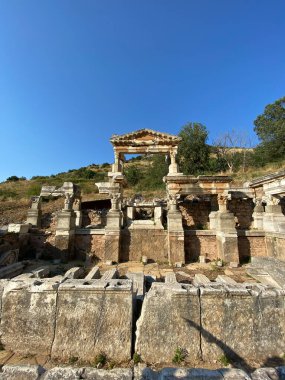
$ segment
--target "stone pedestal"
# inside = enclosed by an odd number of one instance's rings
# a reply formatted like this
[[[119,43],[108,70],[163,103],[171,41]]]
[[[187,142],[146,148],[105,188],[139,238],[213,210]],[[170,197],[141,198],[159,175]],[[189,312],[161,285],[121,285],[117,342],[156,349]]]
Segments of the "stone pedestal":
[[[217,241],[218,257],[222,260],[227,263],[239,263],[238,244],[238,240],[237,233],[235,227],[235,222],[233,213],[227,211],[223,212],[219,211],[216,217],[216,227],[217,231],[216,236]]]
[[[174,264],[178,262],[185,263],[184,237],[184,232],[182,224],[182,217],[181,213],[177,210],[169,210],[167,218],[168,218],[168,254],[169,264]]]
[[[105,230],[105,261],[110,261],[118,263],[119,262],[120,246],[120,231],[121,227],[122,215],[121,211],[117,210],[110,210],[107,216],[107,224]]]
[[[55,246],[60,252],[60,257],[63,262],[65,262],[72,258],[74,253],[74,245],[75,227],[76,213],[72,210],[62,210],[58,215],[57,226],[56,231],[55,242]]]
[[[253,219],[253,225],[252,223],[253,228],[260,230],[263,230],[263,223],[264,211],[264,207],[261,205],[257,206],[255,206],[254,211],[252,215]]]
[[[29,209],[27,213],[27,223],[30,224],[35,227],[41,227],[41,217],[42,213],[41,210],[31,209]]]
[[[285,232],[285,217],[283,213],[280,205],[268,205],[265,207],[265,211],[263,214],[263,227],[265,231],[272,232]]]
[[[211,230],[215,230],[217,227],[217,213],[219,212],[215,211],[212,211],[209,215],[209,227]]]

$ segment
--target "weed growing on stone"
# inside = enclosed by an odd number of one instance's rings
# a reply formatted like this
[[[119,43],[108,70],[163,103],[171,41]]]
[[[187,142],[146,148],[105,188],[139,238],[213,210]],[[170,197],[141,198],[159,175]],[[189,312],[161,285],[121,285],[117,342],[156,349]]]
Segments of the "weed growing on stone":
[[[133,357],[133,361],[135,365],[136,365],[141,362],[141,358],[139,354],[138,353],[134,353]]]
[[[227,366],[230,364],[230,360],[226,355],[222,355],[219,359],[220,363],[224,366],[226,367]]]
[[[102,367],[106,364],[107,360],[107,356],[103,353],[101,353],[97,356],[96,356],[94,361],[93,366],[98,368]]]
[[[174,353],[174,358],[173,356],[172,362],[175,364],[179,364],[184,361],[187,355],[186,349],[185,351],[183,348],[179,347],[177,347]]]
[[[69,358],[69,364],[74,364],[78,361],[78,357],[73,356]]]

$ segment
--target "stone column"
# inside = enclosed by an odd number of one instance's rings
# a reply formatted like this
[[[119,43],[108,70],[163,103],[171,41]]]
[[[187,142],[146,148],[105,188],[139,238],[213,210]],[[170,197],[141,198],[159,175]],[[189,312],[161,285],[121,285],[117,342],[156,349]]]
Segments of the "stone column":
[[[41,214],[42,216],[41,207],[41,197],[39,196],[33,196],[31,199],[31,206],[27,214],[27,223],[28,223],[35,227],[41,227]]]
[[[253,223],[252,224],[253,228],[260,230],[263,230],[263,222],[264,208],[262,204],[262,199],[258,198],[255,198],[254,201],[255,205],[254,210],[252,215],[253,219]]]
[[[176,162],[176,160],[177,148],[173,148],[170,152],[170,156],[171,164],[169,166],[169,175],[173,174],[174,175],[178,173],[178,166]]]
[[[263,215],[263,227],[265,231],[272,232],[285,232],[285,217],[282,211],[279,198],[271,196],[267,197],[267,204],[265,207],[265,211]]]
[[[55,246],[60,252],[60,257],[63,262],[65,262],[72,258],[74,254],[74,247],[75,225],[76,215],[72,208],[73,199],[73,195],[69,193],[65,195],[65,203],[64,207],[60,213],[58,214],[56,231],[55,242]]]
[[[154,206],[154,222],[156,227],[159,228],[163,228],[162,221],[162,207],[160,206]]]
[[[182,223],[182,217],[181,213],[177,208],[177,195],[170,194],[168,201],[168,213],[167,217],[168,225],[168,254],[169,264],[181,263],[185,263],[184,237],[184,231]]]
[[[234,214],[228,211],[227,204],[229,197],[228,193],[218,194],[219,211],[217,212],[216,225],[216,234],[218,253],[218,258],[227,263],[239,264],[238,241],[237,232],[235,227],[235,223]]]
[[[76,215],[75,224],[76,227],[79,228],[82,226],[82,219],[81,202],[81,198],[76,198],[74,201],[73,205],[73,209]]]
[[[217,226],[217,216],[219,207],[218,206],[217,200],[215,196],[211,196],[211,211],[209,215],[209,227],[211,230],[215,230]]]
[[[118,206],[120,198],[120,192],[115,194],[111,194],[111,203],[112,205],[110,210],[107,215],[107,222],[105,230],[105,261],[110,261],[118,263],[119,262],[120,244],[120,235],[122,220],[122,213]]]
[[[112,166],[112,172],[114,173],[121,172],[121,170],[120,155],[121,154],[116,151],[114,151],[114,156],[115,160],[113,165]]]

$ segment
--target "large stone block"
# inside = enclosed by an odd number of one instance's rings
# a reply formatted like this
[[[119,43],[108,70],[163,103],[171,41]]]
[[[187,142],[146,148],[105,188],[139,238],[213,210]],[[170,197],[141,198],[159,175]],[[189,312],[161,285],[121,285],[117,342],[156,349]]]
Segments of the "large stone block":
[[[25,355],[41,354],[49,356],[54,336],[54,331],[56,311],[57,290],[59,283],[49,279],[41,280],[29,278],[24,281],[10,281],[4,289],[2,300],[2,308],[1,331],[2,335],[1,340],[6,350],[8,350]]]
[[[281,355],[285,348],[284,333],[285,335],[285,314],[284,291],[270,290],[262,286],[250,288],[240,285],[228,286],[230,285],[209,285],[201,289],[201,344],[203,359],[209,361],[218,360],[223,354],[241,362],[245,362],[248,360],[264,360],[270,357]]]
[[[187,351],[187,360],[194,361],[200,356],[200,335],[199,331],[200,317],[200,308],[197,288],[187,285],[181,287],[173,286],[161,283],[154,283],[145,297],[140,318],[137,323],[137,329],[136,352],[140,354],[143,361],[150,363],[163,363],[172,362],[176,349],[181,348]]]
[[[90,280],[88,281],[84,280],[68,280],[59,286],[57,306],[57,319],[54,343],[52,349],[52,357],[62,360],[67,360],[72,357],[78,357],[79,360],[93,362],[97,355],[103,352],[107,357],[118,362],[130,360],[131,354],[132,330],[133,307],[132,290],[132,282],[129,280],[108,280],[106,283],[101,280]]]

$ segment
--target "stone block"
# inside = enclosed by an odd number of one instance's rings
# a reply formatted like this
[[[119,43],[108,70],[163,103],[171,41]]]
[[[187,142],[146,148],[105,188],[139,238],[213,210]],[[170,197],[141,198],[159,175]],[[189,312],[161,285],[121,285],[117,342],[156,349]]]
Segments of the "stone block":
[[[133,308],[132,281],[128,280],[110,280],[106,283],[101,280],[90,280],[88,281],[84,280],[68,280],[61,284],[58,291],[57,310],[57,319],[54,342],[52,349],[52,358],[64,360],[68,361],[72,357],[78,357],[79,360],[94,362],[94,360],[102,351],[109,359],[121,362],[130,360],[131,354],[132,330]]]
[[[9,278],[7,279],[17,276],[22,273],[24,268],[24,264],[22,262],[19,262],[0,268],[0,279]]]
[[[211,283],[210,279],[206,276],[202,274],[195,274],[194,276],[193,285],[197,287],[200,286],[202,286],[207,285]]]
[[[116,231],[106,231],[105,242],[105,256],[104,258],[106,261],[109,260],[112,262],[119,262],[120,252],[120,231],[118,230]]]
[[[87,380],[132,380],[133,378],[133,370],[129,368],[118,368],[110,370],[97,369],[91,368],[85,368],[84,374],[84,378]]]
[[[88,280],[95,279],[99,279],[100,277],[100,271],[98,266],[96,266],[92,268],[86,276],[85,279]]]
[[[238,243],[237,234],[236,232],[231,233],[227,233],[219,231],[218,231],[216,235],[218,252],[218,257],[222,260],[227,263],[234,262],[239,263]]]
[[[169,262],[170,264],[179,263],[177,262],[185,263],[184,241],[184,232],[180,232],[176,231],[176,232],[172,231],[168,231],[169,238],[168,240],[169,248],[168,246],[169,252]]]
[[[33,277],[38,278],[43,278],[48,276],[50,272],[50,270],[49,266],[44,266],[39,268],[38,268],[34,270],[33,270],[32,274],[33,272]]]
[[[224,284],[235,285],[237,284],[237,282],[228,276],[224,275],[218,275],[216,279],[216,282],[219,282]]]
[[[64,279],[80,279],[84,278],[85,272],[84,268],[82,267],[74,267],[70,269],[64,274]]]
[[[145,282],[144,273],[142,272],[138,272],[134,273],[128,272],[126,276],[127,276],[127,278],[131,279],[133,283],[133,291],[135,295],[136,299],[138,299],[143,300],[145,293]]]
[[[168,272],[170,273],[166,273],[165,278],[165,283],[176,284],[177,284],[177,281],[176,276],[174,272]]]
[[[46,372],[44,374],[40,379],[41,380],[78,380],[83,378],[84,368],[61,367],[60,367],[55,367],[51,369],[50,369]]]
[[[280,378],[277,369],[273,368],[259,368],[253,372],[251,376],[251,379],[254,380],[279,380]]]
[[[200,289],[201,314],[201,335],[203,359],[211,361],[225,355],[241,363],[251,359],[263,361],[269,357],[281,355],[285,348],[284,333],[285,335],[285,315],[284,292],[274,290],[270,291],[261,286],[252,288],[241,285],[230,286],[226,285],[215,286],[211,285]]]
[[[31,224],[9,224],[8,227],[8,232],[19,233],[21,234],[28,233],[31,226],[29,225]]]
[[[199,331],[200,317],[200,311],[199,300],[197,294],[198,290],[190,285],[185,285],[183,287],[169,287],[169,285],[162,283],[153,283],[151,288],[144,298],[141,314],[137,322],[136,341],[135,351],[140,354],[143,361],[150,363],[163,363],[172,362],[176,349],[179,347],[188,351],[188,358],[194,361],[200,354],[200,335]]]
[[[10,281],[4,289],[2,300],[2,310],[1,329],[2,335],[1,340],[6,350],[10,350],[23,355],[31,355],[36,354],[49,355],[54,336],[54,330],[56,310],[56,304],[58,283],[48,279],[42,280],[31,279],[23,281]]]
[[[29,209],[27,213],[27,224],[29,224],[33,226],[34,227],[41,227],[41,214],[42,216],[41,210],[39,210]]]
[[[101,281],[107,281],[111,279],[115,279],[118,278],[118,274],[119,274],[116,268],[113,268],[113,269],[106,271],[102,276]]]
[[[38,365],[5,365],[2,367],[2,371],[0,374],[0,379],[3,380],[39,380],[45,371],[46,370],[42,367]]]

